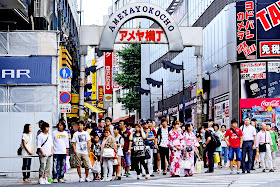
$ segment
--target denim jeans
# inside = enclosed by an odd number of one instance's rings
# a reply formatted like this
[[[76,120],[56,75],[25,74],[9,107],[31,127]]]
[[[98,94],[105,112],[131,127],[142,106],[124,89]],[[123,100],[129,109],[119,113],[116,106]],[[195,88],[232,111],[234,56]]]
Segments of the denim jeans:
[[[55,179],[59,178],[57,179],[62,179],[64,176],[64,171],[66,159],[66,154],[54,154],[53,159],[54,159],[53,174],[53,178]]]
[[[221,155],[224,156],[224,164],[226,164],[228,159],[228,154],[227,147],[222,147],[222,150]]]
[[[253,158],[252,160],[253,154],[253,149],[252,149],[254,142],[252,141],[245,141],[244,143],[243,141],[242,152],[242,171],[250,171],[251,169]],[[246,154],[248,154],[248,164],[247,167],[245,161],[246,157]]]
[[[30,170],[31,164],[31,158],[23,158],[23,163],[22,170]],[[23,179],[27,179],[30,178],[30,172],[23,172]]]

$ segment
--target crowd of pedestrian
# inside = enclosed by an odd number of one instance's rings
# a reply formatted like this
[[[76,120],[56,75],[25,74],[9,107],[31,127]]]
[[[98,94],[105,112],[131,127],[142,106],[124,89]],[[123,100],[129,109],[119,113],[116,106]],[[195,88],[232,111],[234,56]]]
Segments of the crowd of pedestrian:
[[[214,173],[214,163],[218,163],[217,168],[228,167],[226,162],[230,161],[230,174],[234,173],[233,169],[236,164],[236,174],[245,173],[250,173],[255,169],[255,165],[261,166],[263,172],[273,172],[276,168],[276,153],[278,145],[278,133],[273,130],[270,123],[262,123],[258,124],[256,120],[247,117],[239,128],[236,119],[231,120],[231,125],[229,129],[224,125],[219,126],[211,119],[199,129],[195,129],[191,123],[185,125],[178,121],[174,121],[169,125],[167,118],[162,118],[160,124],[157,128],[155,124],[151,119],[146,121],[142,120],[139,124],[129,124],[123,120],[113,126],[111,117],[107,117],[104,119],[98,119],[98,124],[85,126],[83,121],[78,122],[78,130],[71,135],[66,128],[65,120],[60,120],[56,127],[56,131],[50,132],[50,126],[47,122],[39,121],[39,129],[37,133],[36,144],[36,152],[39,156],[40,165],[39,172],[39,184],[50,184],[52,179],[52,183],[65,182],[64,175],[66,166],[66,159],[71,147],[73,153],[71,156],[79,176],[79,182],[88,182],[102,180],[102,181],[121,180],[122,176],[131,177],[131,170],[135,170],[137,174],[137,179],[141,179],[141,176],[147,179],[154,177],[154,173],[160,173],[166,176],[169,170],[171,177],[180,177],[183,168],[185,177],[193,176],[196,170],[201,172],[201,165],[200,161],[203,161],[203,166],[208,169],[205,173]],[[22,156],[34,155],[31,129],[31,124],[25,124],[22,137]],[[22,170],[30,170],[31,162],[31,158],[23,158],[23,163]],[[30,181],[30,172],[23,172],[23,180],[27,182]],[[85,179],[82,177],[81,168],[85,168]],[[93,178],[89,177],[90,169],[93,174]]]

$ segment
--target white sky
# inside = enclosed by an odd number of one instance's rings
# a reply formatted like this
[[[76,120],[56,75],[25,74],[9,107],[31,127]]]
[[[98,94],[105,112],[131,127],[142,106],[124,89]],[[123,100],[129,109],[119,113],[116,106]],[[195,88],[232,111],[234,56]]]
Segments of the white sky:
[[[82,25],[89,25],[94,24],[99,25],[103,25],[103,15],[108,15],[108,9],[111,5],[112,7],[112,0],[82,0],[82,10],[84,11],[82,14]],[[78,1],[79,4],[80,2],[80,0],[76,0]]]

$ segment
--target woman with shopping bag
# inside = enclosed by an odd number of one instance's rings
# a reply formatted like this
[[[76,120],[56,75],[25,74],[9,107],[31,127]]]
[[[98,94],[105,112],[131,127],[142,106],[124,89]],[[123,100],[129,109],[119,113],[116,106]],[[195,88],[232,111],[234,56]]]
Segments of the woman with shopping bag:
[[[103,181],[110,181],[112,180],[113,168],[113,163],[116,155],[115,153],[117,150],[117,146],[114,138],[112,137],[110,128],[105,128],[103,132],[104,138],[101,147],[101,157],[100,162],[102,162],[102,157],[103,159],[103,166],[104,176]],[[109,174],[108,172],[109,169]]]
[[[199,152],[197,148],[199,145],[198,141],[196,137],[192,131],[193,130],[193,126],[190,124],[186,124],[186,130],[183,135],[183,158],[181,162],[181,168],[184,168],[184,171],[185,177],[189,176],[193,176],[194,172],[194,159],[195,155],[193,154],[196,154],[199,161],[200,161]]]

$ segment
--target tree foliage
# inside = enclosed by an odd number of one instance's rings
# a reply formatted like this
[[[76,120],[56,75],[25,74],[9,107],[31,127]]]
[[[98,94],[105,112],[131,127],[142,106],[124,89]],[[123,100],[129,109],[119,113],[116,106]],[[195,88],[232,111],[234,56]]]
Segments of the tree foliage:
[[[129,91],[128,92],[124,94],[122,98],[120,98],[120,100],[124,105],[124,107],[130,111],[130,112],[134,110],[140,110],[141,101],[140,103],[141,96],[135,90],[136,87],[141,86],[141,45],[139,44],[131,44],[122,50],[118,51],[121,60],[123,60],[119,63],[121,71],[115,76],[115,77],[114,81],[124,89]]]

